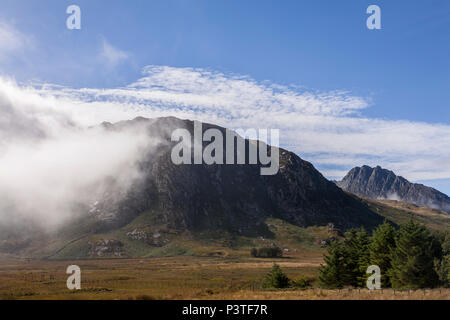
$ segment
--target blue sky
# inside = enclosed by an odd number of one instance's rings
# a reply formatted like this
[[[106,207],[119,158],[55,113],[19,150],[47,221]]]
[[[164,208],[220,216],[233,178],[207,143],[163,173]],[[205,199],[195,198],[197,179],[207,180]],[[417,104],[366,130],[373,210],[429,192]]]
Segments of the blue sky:
[[[352,116],[377,121],[379,131],[389,125],[387,132],[394,133],[401,127],[404,143],[428,144],[437,139],[443,140],[431,148],[400,151],[398,156],[389,158],[387,154],[392,150],[375,147],[372,153],[365,149],[339,164],[345,149],[323,159],[327,146],[317,150],[305,145],[296,145],[287,138],[285,145],[290,146],[302,156],[310,160],[329,177],[333,177],[355,165],[361,165],[371,160],[374,166],[378,161],[413,180],[421,180],[450,194],[450,150],[433,153],[435,149],[446,147],[450,138],[447,134],[450,123],[450,2],[446,0],[424,1],[365,1],[361,0],[325,1],[206,0],[116,1],[48,0],[42,1],[2,0],[0,7],[0,20],[5,30],[21,39],[18,45],[9,48],[0,42],[0,74],[5,77],[13,77],[20,83],[36,80],[73,88],[121,88],[133,83],[142,77],[142,71],[145,66],[166,66],[180,70],[184,68],[214,72],[227,76],[242,75],[259,84],[267,83],[286,86],[298,86],[302,92],[346,92],[340,103],[350,97],[361,97],[366,105],[359,107]],[[68,30],[65,25],[67,17],[66,8],[72,4],[80,5],[82,13],[82,30]],[[382,30],[367,30],[366,25],[366,8],[373,3],[381,7]],[[442,172],[422,174],[430,165],[443,166]],[[425,137],[408,138],[414,130],[430,131]],[[417,158],[422,152],[430,152],[425,160]],[[414,168],[408,168],[407,161],[415,161]],[[388,140],[390,136],[386,133],[378,138]],[[173,76],[173,72],[165,70],[163,74]],[[398,126],[395,121],[406,121]]]

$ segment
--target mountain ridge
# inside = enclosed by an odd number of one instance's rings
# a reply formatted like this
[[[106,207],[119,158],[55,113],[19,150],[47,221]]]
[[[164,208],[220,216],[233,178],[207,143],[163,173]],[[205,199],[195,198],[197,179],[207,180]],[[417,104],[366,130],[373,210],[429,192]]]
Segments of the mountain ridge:
[[[171,117],[153,119],[139,118],[133,120],[101,124],[107,130],[119,131],[142,126],[151,142],[159,141],[150,148],[144,151],[142,159],[136,163],[140,177],[119,197],[116,193],[118,182],[111,176],[102,183],[106,186],[102,193],[93,193],[90,204],[78,206],[84,214],[51,235],[32,237],[22,232],[20,241],[16,241],[11,231],[8,239],[0,239],[0,253],[4,247],[13,253],[16,246],[20,252],[34,246],[44,249],[40,256],[50,256],[59,250],[74,252],[72,256],[90,256],[106,250],[115,254],[122,251],[121,243],[129,243],[123,239],[133,239],[146,248],[164,248],[174,246],[171,242],[175,236],[188,232],[198,234],[210,232],[220,236],[226,234],[243,237],[272,237],[270,227],[266,224],[267,219],[279,219],[297,227],[304,228],[314,226],[329,227],[342,232],[350,228],[361,227],[371,230],[381,223],[384,219],[362,202],[347,194],[326,178],[309,163],[292,152],[279,148],[279,171],[276,175],[266,176],[260,174],[261,165],[237,164],[224,165],[216,164],[175,165],[171,160],[171,151],[176,142],[170,141],[173,130],[181,128],[193,132],[195,122]],[[214,128],[224,133],[226,128],[203,122],[203,130]],[[252,140],[244,139],[247,151]],[[109,238],[97,238],[105,234],[114,235]],[[44,239],[38,245],[34,242],[36,238]],[[76,247],[83,245],[83,255]],[[176,246],[170,250],[179,250]]]
[[[129,122],[121,122],[108,127],[112,130],[120,130],[125,126],[132,125],[136,122],[149,124],[148,131],[151,135],[157,135],[162,131],[161,139],[166,140],[168,144],[159,147],[154,161],[145,161],[141,165],[145,177],[143,187],[146,191],[142,195],[135,194],[130,197],[138,200],[141,196],[152,198],[153,203],[163,204],[157,210],[162,211],[172,210],[172,217],[166,217],[176,227],[201,228],[231,222],[238,222],[241,218],[248,219],[247,223],[252,224],[259,220],[258,216],[265,217],[269,215],[279,216],[300,226],[326,225],[330,222],[343,229],[364,225],[368,228],[379,220],[372,213],[337,188],[309,163],[293,153],[279,148],[280,169],[277,175],[264,177],[259,174],[260,165],[205,165],[174,165],[170,158],[170,150],[175,143],[169,141],[170,133],[179,128],[187,129],[192,134],[194,125],[193,121],[168,117],[153,119],[137,118]],[[211,128],[217,129],[225,134],[225,128],[203,122],[203,132]],[[138,211],[154,209],[153,205],[145,207],[146,203]],[[217,218],[218,212],[226,213],[223,220]],[[209,215],[215,210],[217,215],[212,219]],[[249,146],[249,140],[245,139],[247,151]],[[180,213],[180,208],[182,212],[190,211],[187,215]]]
[[[373,168],[364,164],[362,167],[355,167],[349,171],[345,177],[340,181],[334,181],[338,186],[344,190],[355,194],[373,199],[379,199],[398,200],[414,204],[420,206],[426,206],[444,211],[450,214],[450,197],[443,193],[435,189],[422,184],[412,183],[401,176],[397,176],[394,172],[377,166]]]

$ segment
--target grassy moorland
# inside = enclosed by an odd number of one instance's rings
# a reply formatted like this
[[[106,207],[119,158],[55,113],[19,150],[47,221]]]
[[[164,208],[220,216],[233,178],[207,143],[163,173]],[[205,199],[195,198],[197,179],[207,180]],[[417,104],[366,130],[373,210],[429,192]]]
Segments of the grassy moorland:
[[[225,257],[183,257],[136,259],[115,259],[72,261],[22,261],[12,260],[0,262],[0,299],[445,299],[450,300],[450,289],[442,289],[395,292],[391,289],[376,292],[354,289],[333,290],[311,289],[303,290],[297,289],[265,291],[261,287],[261,280],[275,261],[292,280],[301,277],[316,278],[318,271],[318,267],[322,260],[319,254],[302,255],[276,259],[268,259]],[[69,291],[66,287],[66,267],[70,264],[78,264],[82,271],[82,289],[78,291]]]
[[[318,289],[317,275],[319,266],[323,261],[324,248],[322,241],[335,234],[325,227],[301,228],[277,219],[270,219],[266,221],[272,236],[255,238],[235,237],[224,234],[199,234],[195,236],[182,234],[174,235],[167,244],[159,247],[149,246],[139,241],[127,238],[124,232],[131,230],[137,226],[94,237],[120,240],[123,244],[122,249],[125,255],[121,258],[111,256],[80,258],[87,249],[88,240],[84,237],[58,248],[55,243],[53,254],[44,259],[0,255],[0,299],[443,299],[450,300],[450,289],[406,291],[394,291],[390,289],[374,292],[361,289],[326,290]],[[407,221],[411,216],[425,224],[431,229],[446,229],[450,227],[450,216],[428,208],[421,208],[398,202],[365,200],[370,207],[381,215],[398,224]],[[314,289],[263,290],[260,282],[276,262],[290,279],[312,279],[311,285]],[[69,291],[66,286],[67,276],[65,272],[68,265],[79,265],[82,271],[82,289],[78,291]],[[252,258],[249,253],[252,247],[275,246],[282,247],[284,258]],[[137,221],[140,227],[146,225],[141,221]]]
[[[444,230],[450,228],[450,215],[442,211],[428,207],[420,207],[406,202],[391,200],[374,200],[366,198],[361,198],[369,207],[370,209],[391,221],[397,224],[405,223],[412,218],[417,221],[425,225],[432,230]]]
[[[302,275],[316,276],[317,268],[321,260],[321,256],[312,256],[297,259],[287,258],[272,260],[229,257],[225,258],[189,257],[156,258],[142,259],[117,259],[70,261],[45,261],[27,262],[11,261],[0,265],[0,299],[208,299],[220,295],[235,294],[243,290],[258,290],[260,286],[260,281],[271,268],[273,260],[278,262],[292,278]],[[67,276],[65,270],[69,264],[75,264],[81,267],[82,273],[82,289],[78,291],[69,291],[66,287]]]

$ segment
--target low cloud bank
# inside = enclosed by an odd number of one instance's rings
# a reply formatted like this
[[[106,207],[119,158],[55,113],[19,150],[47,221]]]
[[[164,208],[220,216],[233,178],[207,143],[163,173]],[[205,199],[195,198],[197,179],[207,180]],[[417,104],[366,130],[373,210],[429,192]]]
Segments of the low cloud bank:
[[[0,155],[0,223],[4,225],[22,222],[39,225],[51,229],[58,226],[75,214],[81,214],[82,209],[105,191],[103,181],[113,176],[121,190],[116,190],[117,195],[123,194],[133,182],[140,178],[136,165],[152,142],[141,127],[124,129],[119,132],[109,130],[99,125],[92,127],[80,121],[64,108],[57,108],[57,100],[49,100],[43,99],[28,89],[23,89],[10,82],[2,82],[0,86],[0,147],[2,151]]]

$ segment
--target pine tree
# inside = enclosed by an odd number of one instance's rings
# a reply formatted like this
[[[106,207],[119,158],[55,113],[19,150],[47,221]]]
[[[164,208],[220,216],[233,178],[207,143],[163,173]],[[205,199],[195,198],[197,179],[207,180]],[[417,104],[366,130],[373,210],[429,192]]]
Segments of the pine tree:
[[[396,231],[394,227],[392,226],[385,220],[383,224],[377,227],[373,232],[371,242],[369,246],[369,260],[371,265],[376,265],[380,267],[381,273],[381,282],[382,287],[390,287],[391,283],[388,271],[391,269],[391,252],[395,247],[395,235]]]
[[[365,286],[365,282],[367,278],[366,270],[369,265],[369,249],[370,239],[364,228],[359,229],[352,229],[345,233],[344,248],[345,252],[346,272],[345,276],[346,280],[346,285],[350,285],[356,287]]]
[[[267,289],[271,289],[275,288],[275,289],[288,287],[290,284],[290,279],[288,278],[277,264],[274,264],[270,272],[267,274],[262,283],[262,287]]]
[[[439,277],[439,279],[442,285],[446,287],[450,287],[450,231],[447,231],[442,240],[442,258],[437,260],[435,264],[436,264],[436,271]]]
[[[410,219],[409,222],[401,226],[395,241],[395,247],[392,253],[391,269],[389,272],[393,288],[427,288],[436,286],[438,282],[438,277],[434,269],[433,242],[434,242],[428,229]]]
[[[328,288],[340,288],[344,286],[348,281],[346,265],[345,261],[346,257],[344,246],[340,241],[334,240],[329,246],[327,250],[328,254],[324,256],[325,265],[321,265],[319,269],[319,282],[321,286]]]

